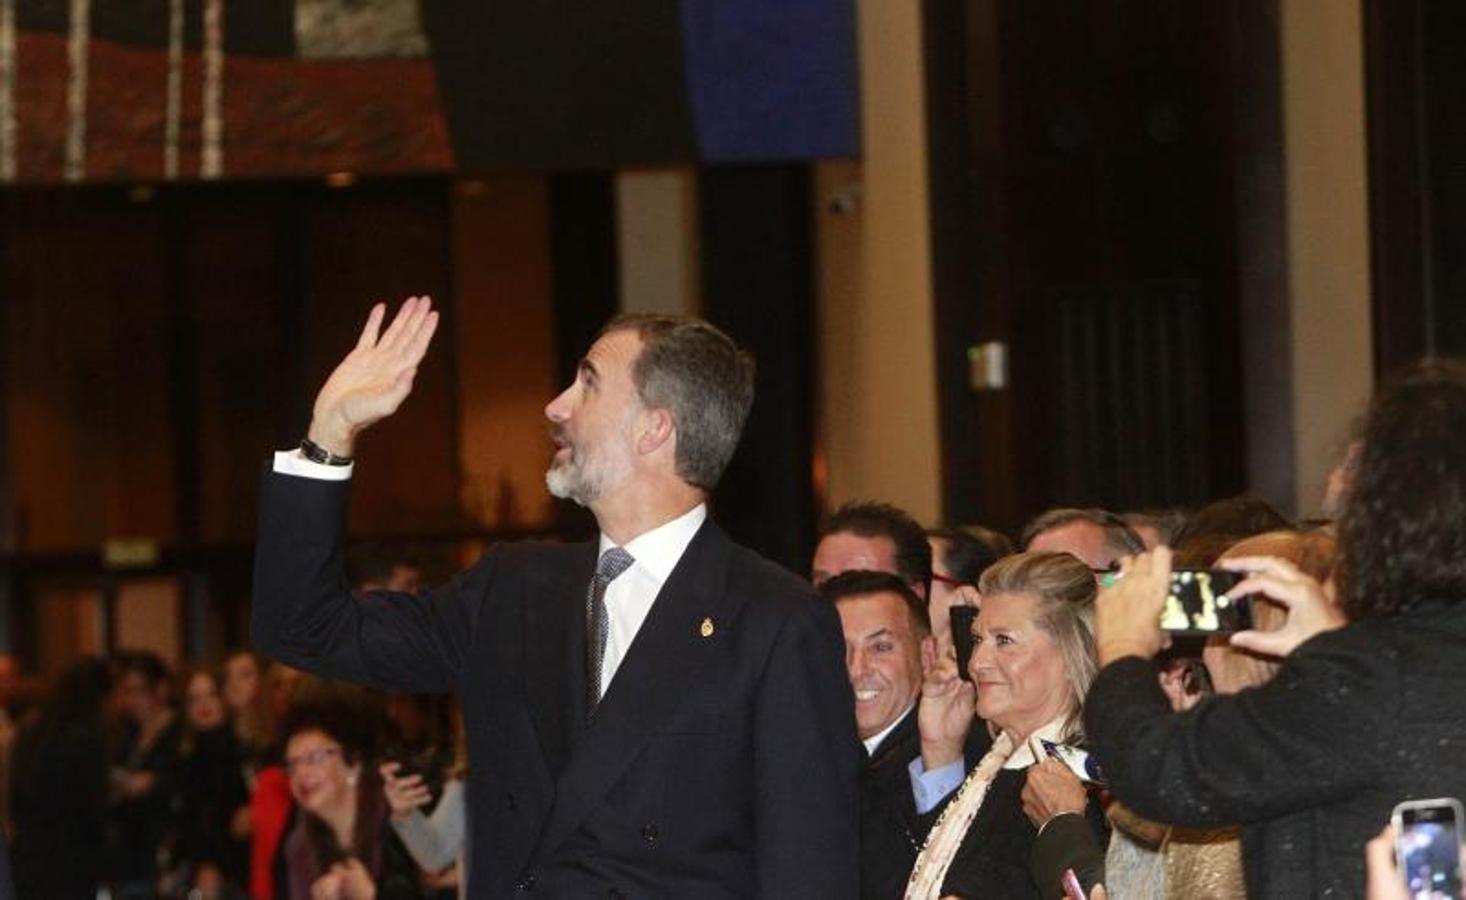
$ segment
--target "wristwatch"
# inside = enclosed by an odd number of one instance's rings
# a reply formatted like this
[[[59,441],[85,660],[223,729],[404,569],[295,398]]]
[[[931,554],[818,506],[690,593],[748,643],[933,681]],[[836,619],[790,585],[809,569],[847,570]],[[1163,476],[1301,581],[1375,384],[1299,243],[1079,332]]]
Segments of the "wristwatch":
[[[351,465],[354,461],[353,457],[337,456],[308,438],[302,440],[299,449],[305,458],[315,463],[333,466],[344,466]]]

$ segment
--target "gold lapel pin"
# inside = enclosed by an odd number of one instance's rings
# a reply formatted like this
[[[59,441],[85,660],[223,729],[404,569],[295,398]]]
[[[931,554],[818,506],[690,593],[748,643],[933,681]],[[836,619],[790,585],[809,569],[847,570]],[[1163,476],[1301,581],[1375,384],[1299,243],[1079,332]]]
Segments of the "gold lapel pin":
[[[714,634],[715,628],[713,621],[710,617],[705,617],[701,623],[699,631],[702,638],[709,638]]]

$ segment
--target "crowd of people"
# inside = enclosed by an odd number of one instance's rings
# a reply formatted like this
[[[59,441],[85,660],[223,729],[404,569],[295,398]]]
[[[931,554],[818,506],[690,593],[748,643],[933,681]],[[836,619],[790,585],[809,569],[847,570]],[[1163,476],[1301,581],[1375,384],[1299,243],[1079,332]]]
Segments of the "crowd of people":
[[[1195,510],[1048,509],[1013,537],[979,526],[928,528],[887,502],[851,502],[829,516],[800,577],[740,550],[710,523],[704,500],[731,454],[752,396],[752,367],[726,337],[698,321],[647,316],[612,321],[583,362],[575,384],[546,408],[557,450],[547,485],[595,512],[602,536],[590,545],[500,545],[446,586],[424,591],[412,565],[386,563],[343,579],[341,543],[354,436],[404,401],[437,319],[417,297],[385,328],[380,305],[318,398],[312,427],[300,450],[279,453],[265,480],[253,635],[276,663],[249,652],[175,675],[148,653],[76,662],[14,731],[7,785],[15,876],[21,897],[184,896],[330,900],[438,896],[1006,898],[1195,898],[1401,895],[1385,825],[1398,802],[1466,795],[1466,693],[1466,367],[1425,363],[1383,388],[1330,484],[1326,520],[1296,523],[1262,500],[1234,496]],[[1172,575],[1182,569],[1236,574],[1200,619],[1178,601]],[[1217,627],[1216,609],[1248,599],[1252,616],[1237,629]],[[1459,888],[1447,879],[1413,896],[1449,896]]]
[[[318,678],[241,649],[215,666],[190,666],[174,672],[152,652],[119,652],[111,657],[78,659],[56,678],[41,703],[17,712],[7,732],[6,810],[16,896],[39,898],[154,898],[264,898],[457,897],[464,882],[459,864],[465,842],[463,783],[467,763],[453,697],[375,691]],[[355,557],[359,589],[412,589],[421,575],[416,564],[373,547]]]
[[[1387,386],[1330,481],[1329,520],[1293,524],[1265,502],[1239,496],[1196,510],[1119,514],[1097,509],[1050,509],[1024,527],[1015,551],[985,531],[925,530],[899,508],[872,503],[850,505],[834,514],[815,553],[812,577],[841,613],[860,735],[868,753],[862,780],[862,895],[869,898],[1077,897],[1176,898],[1363,896],[1448,898],[1462,895],[1456,845],[1449,839],[1406,887],[1392,852],[1391,810],[1404,801],[1460,798],[1466,785],[1456,764],[1466,743],[1466,486],[1466,367],[1430,362]],[[1239,582],[1219,596],[1252,600],[1245,630],[1169,634],[1160,627],[1180,569],[1229,570]]]

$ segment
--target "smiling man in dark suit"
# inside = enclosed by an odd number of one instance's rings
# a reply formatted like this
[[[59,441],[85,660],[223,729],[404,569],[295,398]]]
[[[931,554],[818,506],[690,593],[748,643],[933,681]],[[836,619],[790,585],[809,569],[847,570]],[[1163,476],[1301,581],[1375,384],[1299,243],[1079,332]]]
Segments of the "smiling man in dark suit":
[[[752,400],[753,364],[724,334],[698,320],[656,316],[624,316],[610,323],[582,361],[575,382],[545,408],[557,449],[546,480],[551,492],[589,507],[601,528],[599,541],[578,545],[500,544],[445,586],[423,594],[350,593],[341,575],[341,548],[354,441],[361,430],[389,415],[405,400],[438,321],[426,298],[411,298],[383,332],[384,306],[374,307],[357,345],[322,387],[303,447],[277,456],[265,478],[256,564],[254,636],[261,648],[290,665],[383,688],[419,692],[457,690],[462,698],[473,775],[468,784],[472,848],[468,885],[473,898],[531,894],[558,897],[851,897],[857,890],[857,778],[859,754],[838,615],[797,578],[736,544],[707,519],[705,499],[731,456]]]
[[[921,753],[917,708],[925,675],[935,665],[937,649],[925,603],[902,577],[888,572],[849,570],[827,579],[819,588],[821,597],[832,603],[840,616],[845,639],[847,671],[854,694],[857,729],[866,757],[860,784],[861,834],[861,898],[877,900],[902,896],[920,844],[906,824],[916,816],[907,765]]]

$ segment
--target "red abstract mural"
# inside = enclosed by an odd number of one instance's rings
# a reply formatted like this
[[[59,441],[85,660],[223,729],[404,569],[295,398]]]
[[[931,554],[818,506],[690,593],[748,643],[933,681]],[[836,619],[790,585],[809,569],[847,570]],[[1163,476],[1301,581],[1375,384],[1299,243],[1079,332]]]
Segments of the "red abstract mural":
[[[0,184],[308,177],[343,171],[366,175],[444,172],[454,169],[454,153],[414,0],[163,0],[114,5],[103,0],[0,0]]]

